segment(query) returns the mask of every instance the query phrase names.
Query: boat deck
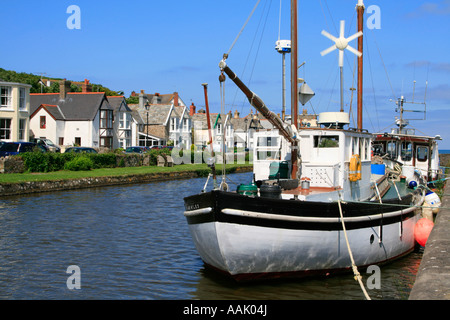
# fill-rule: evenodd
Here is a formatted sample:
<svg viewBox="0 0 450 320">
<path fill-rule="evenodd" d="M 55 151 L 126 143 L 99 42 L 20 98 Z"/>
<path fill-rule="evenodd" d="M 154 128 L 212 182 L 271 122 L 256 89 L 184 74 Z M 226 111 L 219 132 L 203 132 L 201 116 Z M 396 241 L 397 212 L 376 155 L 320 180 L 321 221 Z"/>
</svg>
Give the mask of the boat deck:
<svg viewBox="0 0 450 320">
<path fill-rule="evenodd" d="M 308 189 L 304 189 L 300 187 L 297 188 L 289 190 L 285 190 L 281 193 L 284 194 L 292 195 L 297 196 L 305 196 L 317 194 L 326 193 L 332 192 L 338 190 L 342 190 L 342 188 L 334 187 L 311 187 Z"/>
</svg>

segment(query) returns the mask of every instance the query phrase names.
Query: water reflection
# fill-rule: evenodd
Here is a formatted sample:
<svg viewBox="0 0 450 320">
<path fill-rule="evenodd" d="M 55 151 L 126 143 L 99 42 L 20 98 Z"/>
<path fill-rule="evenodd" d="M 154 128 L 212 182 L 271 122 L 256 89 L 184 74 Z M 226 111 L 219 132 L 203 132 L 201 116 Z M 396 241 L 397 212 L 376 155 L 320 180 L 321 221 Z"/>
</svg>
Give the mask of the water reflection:
<svg viewBox="0 0 450 320">
<path fill-rule="evenodd" d="M 183 197 L 202 190 L 205 179 L 192 179 L 49 193 L 4 198 L 0 200 L 0 299 L 242 299 L 286 300 L 297 299 L 365 299 L 358 284 L 350 274 L 323 279 L 309 279 L 248 284 L 237 284 L 204 268 L 192 242 L 184 216 Z M 368 291 L 372 299 L 407 299 L 417 271 L 421 256 L 420 251 L 382 268 L 381 289 Z M 81 270 L 81 290 L 68 290 L 66 284 L 68 276 L 66 269 L 71 265 L 78 265 Z M 251 181 L 251 173 L 230 175 L 232 181 L 238 184 Z"/>
</svg>

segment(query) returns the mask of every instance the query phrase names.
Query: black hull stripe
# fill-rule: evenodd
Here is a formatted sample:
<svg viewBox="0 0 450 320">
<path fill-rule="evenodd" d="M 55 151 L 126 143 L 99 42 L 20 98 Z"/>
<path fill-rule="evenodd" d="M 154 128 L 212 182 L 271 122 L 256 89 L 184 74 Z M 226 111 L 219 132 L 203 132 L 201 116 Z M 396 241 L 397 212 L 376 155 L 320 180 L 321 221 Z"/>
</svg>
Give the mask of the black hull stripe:
<svg viewBox="0 0 450 320">
<path fill-rule="evenodd" d="M 253 198 L 229 192 L 212 191 L 185 198 L 186 217 L 188 224 L 198 224 L 210 222 L 218 222 L 276 228 L 306 230 L 343 230 L 337 202 L 324 203 L 264 198 Z M 411 204 L 412 194 L 400 200 L 393 200 L 389 203 L 380 204 L 376 203 L 341 203 L 347 230 L 371 227 L 375 227 L 402 222 L 407 219 L 414 217 L 416 211 L 406 206 Z M 230 214 L 239 211 L 247 211 L 261 214 L 261 217 Z M 278 216 L 286 219 L 267 219 L 267 217 L 275 218 Z M 405 209 L 401 211 L 399 205 L 405 205 Z"/>
</svg>

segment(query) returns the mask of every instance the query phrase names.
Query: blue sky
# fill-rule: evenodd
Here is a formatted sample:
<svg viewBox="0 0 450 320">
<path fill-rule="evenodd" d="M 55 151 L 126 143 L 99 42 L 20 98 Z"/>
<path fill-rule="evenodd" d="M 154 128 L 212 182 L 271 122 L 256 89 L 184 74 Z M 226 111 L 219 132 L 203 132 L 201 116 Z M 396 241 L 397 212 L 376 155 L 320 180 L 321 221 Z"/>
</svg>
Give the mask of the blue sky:
<svg viewBox="0 0 450 320">
<path fill-rule="evenodd" d="M 220 112 L 219 61 L 228 50 L 258 0 L 120 1 L 51 0 L 47 1 L 2 1 L 0 27 L 3 31 L 0 67 L 5 69 L 82 81 L 86 78 L 128 95 L 133 91 L 144 90 L 148 93 L 170 93 L 177 91 L 186 104 L 194 103 L 198 108 L 204 107 L 203 83 L 208 83 L 209 104 L 213 112 Z M 414 102 L 424 102 L 426 80 L 426 121 L 410 121 L 419 134 L 433 135 L 440 134 L 444 140 L 440 142 L 440 149 L 450 149 L 450 133 L 448 122 L 450 118 L 450 42 L 447 37 L 450 26 L 450 0 L 380 1 L 365 0 L 365 6 L 377 5 L 380 10 L 380 29 L 364 29 L 364 127 L 373 132 L 390 131 L 396 114 L 394 101 L 404 94 L 406 101 L 412 101 L 415 80 Z M 355 0 L 299 0 L 299 63 L 306 62 L 299 70 L 299 74 L 317 94 L 305 107 L 309 112 L 339 111 L 339 71 L 336 51 L 322 57 L 319 53 L 333 44 L 321 34 L 322 29 L 338 36 L 339 20 L 346 20 L 346 37 L 356 32 Z M 230 54 L 228 64 L 245 83 L 275 112 L 281 112 L 282 90 L 281 55 L 273 49 L 280 33 L 281 39 L 289 39 L 289 1 L 283 0 L 281 7 L 281 26 L 279 30 L 280 0 L 262 0 Z M 225 111 L 237 110 L 243 115 L 250 113 L 250 106 L 231 81 L 225 83 Z M 345 111 L 357 105 L 348 88 L 356 85 L 353 78 L 356 56 L 346 51 L 344 66 L 345 92 Z M 66 12 L 69 5 L 77 5 L 81 11 L 81 29 L 69 29 L 66 22 L 72 15 Z M 406 104 L 405 108 L 423 110 L 423 104 Z M 287 56 L 287 86 L 289 86 L 289 56 Z M 366 13 L 366 21 L 373 14 Z M 422 115 L 414 112 L 415 119 Z M 291 98 L 287 89 L 287 102 Z M 350 45 L 357 46 L 355 40 Z"/>
</svg>

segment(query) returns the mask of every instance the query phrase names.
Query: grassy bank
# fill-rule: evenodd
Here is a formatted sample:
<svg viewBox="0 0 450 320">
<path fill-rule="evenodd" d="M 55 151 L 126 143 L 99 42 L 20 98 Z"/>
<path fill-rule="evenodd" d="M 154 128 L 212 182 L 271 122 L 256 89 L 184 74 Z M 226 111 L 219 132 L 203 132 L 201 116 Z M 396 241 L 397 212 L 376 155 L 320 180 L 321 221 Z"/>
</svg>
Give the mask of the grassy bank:
<svg viewBox="0 0 450 320">
<path fill-rule="evenodd" d="M 95 169 L 87 171 L 70 171 L 66 170 L 44 173 L 22 173 L 0 174 L 0 184 L 9 183 L 17 183 L 41 181 L 47 181 L 79 179 L 93 177 L 123 176 L 158 173 L 169 172 L 197 171 L 200 176 L 207 176 L 211 169 L 205 164 L 183 164 L 172 167 L 144 166 L 138 167 L 112 168 L 107 168 Z M 232 173 L 238 168 L 244 167 L 251 168 L 252 164 L 227 164 L 226 166 L 227 172 Z M 222 165 L 217 165 L 218 172 L 222 171 Z"/>
</svg>

